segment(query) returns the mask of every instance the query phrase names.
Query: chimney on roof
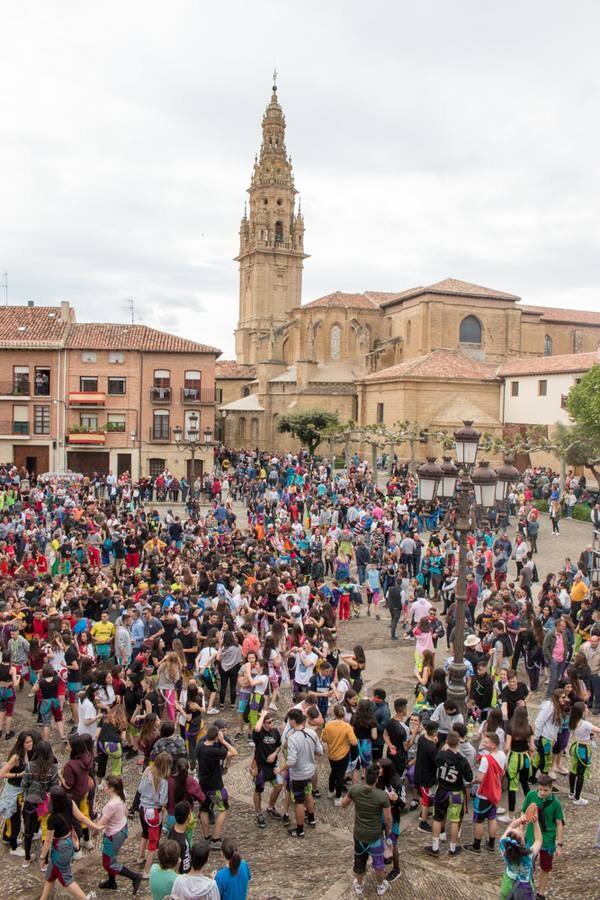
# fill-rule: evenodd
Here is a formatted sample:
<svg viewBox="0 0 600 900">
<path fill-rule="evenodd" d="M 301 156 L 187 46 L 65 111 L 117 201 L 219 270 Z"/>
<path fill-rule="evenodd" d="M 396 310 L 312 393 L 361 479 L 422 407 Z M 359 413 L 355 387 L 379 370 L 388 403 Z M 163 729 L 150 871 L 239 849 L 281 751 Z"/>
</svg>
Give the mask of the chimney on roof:
<svg viewBox="0 0 600 900">
<path fill-rule="evenodd" d="M 60 317 L 62 321 L 67 322 L 71 321 L 70 309 L 70 305 L 68 300 L 62 300 L 60 306 Z"/>
<path fill-rule="evenodd" d="M 27 306 L 30 308 L 34 307 L 34 300 L 28 300 L 27 302 Z"/>
</svg>

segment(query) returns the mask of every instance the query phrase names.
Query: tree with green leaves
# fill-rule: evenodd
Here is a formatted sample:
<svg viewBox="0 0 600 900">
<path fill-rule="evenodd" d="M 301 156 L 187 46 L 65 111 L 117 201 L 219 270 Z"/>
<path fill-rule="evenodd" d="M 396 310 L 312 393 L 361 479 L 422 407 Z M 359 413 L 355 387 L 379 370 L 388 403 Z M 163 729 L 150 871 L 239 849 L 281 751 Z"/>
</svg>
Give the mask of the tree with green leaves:
<svg viewBox="0 0 600 900">
<path fill-rule="evenodd" d="M 555 427 L 554 441 L 557 454 L 564 464 L 572 466 L 583 466 L 591 471 L 598 485 L 600 485 L 600 431 L 596 431 L 577 424 L 569 426 L 558 423 Z"/>
<path fill-rule="evenodd" d="M 572 386 L 567 396 L 566 404 L 569 414 L 575 425 L 584 429 L 590 434 L 600 436 L 600 365 L 596 364 L 582 377 L 579 383 Z"/>
<path fill-rule="evenodd" d="M 336 413 L 315 409 L 301 409 L 296 411 L 284 414 L 279 417 L 277 427 L 279 432 L 293 434 L 302 444 L 306 446 L 310 457 L 314 456 L 315 451 L 320 442 L 328 435 L 328 431 L 340 423 Z"/>
</svg>

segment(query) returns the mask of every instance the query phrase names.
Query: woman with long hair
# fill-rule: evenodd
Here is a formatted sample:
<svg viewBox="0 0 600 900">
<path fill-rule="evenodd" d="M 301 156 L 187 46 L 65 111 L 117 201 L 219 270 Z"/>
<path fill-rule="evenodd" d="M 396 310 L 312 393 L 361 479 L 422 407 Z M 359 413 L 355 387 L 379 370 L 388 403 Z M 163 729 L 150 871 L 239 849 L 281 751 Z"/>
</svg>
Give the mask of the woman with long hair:
<svg viewBox="0 0 600 900">
<path fill-rule="evenodd" d="M 71 864 L 76 852 L 75 843 L 73 839 L 74 821 L 84 824 L 89 830 L 98 828 L 91 820 L 82 814 L 61 785 L 57 785 L 50 790 L 48 806 L 49 812 L 45 837 L 40 853 L 40 865 L 46 868 L 44 886 L 40 900 L 47 900 L 51 895 L 56 879 L 74 897 L 83 900 L 94 897 L 93 892 L 86 895 L 75 881 L 71 869 Z"/>
<path fill-rule="evenodd" d="M 271 696 L 269 707 L 272 711 L 277 711 L 277 699 L 278 701 L 282 677 L 282 668 L 283 662 L 281 654 L 275 645 L 275 640 L 272 633 L 268 633 L 265 638 L 263 646 L 262 655 L 263 659 L 267 661 L 268 667 L 268 673 Z"/>
<path fill-rule="evenodd" d="M 38 829 L 40 822 L 42 826 L 42 834 L 45 834 L 48 811 L 48 798 L 51 788 L 59 784 L 59 774 L 58 765 L 50 744 L 43 740 L 38 742 L 33 752 L 31 760 L 26 764 L 22 780 L 24 801 L 23 808 L 25 861 L 22 866 L 28 867 L 30 863 L 33 838 Z"/>
<path fill-rule="evenodd" d="M 102 780 L 106 773 L 107 764 L 110 759 L 112 775 L 120 778 L 122 774 L 123 745 L 125 741 L 127 722 L 126 714 L 120 703 L 109 709 L 100 726 L 97 742 L 97 771 L 100 789 L 102 785 Z"/>
<path fill-rule="evenodd" d="M 70 757 L 63 767 L 61 780 L 71 799 L 77 806 L 84 816 L 89 817 L 90 811 L 93 807 L 93 798 L 95 787 L 93 760 L 93 743 L 90 734 L 74 734 L 69 737 L 70 751 Z M 83 848 L 92 849 L 93 845 L 87 828 L 82 828 Z"/>
<path fill-rule="evenodd" d="M 53 720 L 62 740 L 66 741 L 64 730 L 63 716 L 59 693 L 61 679 L 50 663 L 45 663 L 41 670 L 40 677 L 33 689 L 33 694 L 40 694 L 39 713 L 43 728 L 43 740 L 48 742 L 50 734 L 50 724 Z"/>
<path fill-rule="evenodd" d="M 504 751 L 507 756 L 506 773 L 508 777 L 508 815 L 499 816 L 499 821 L 504 822 L 513 820 L 516 807 L 516 800 L 519 783 L 522 789 L 524 797 L 528 795 L 532 766 L 532 758 L 535 750 L 533 735 L 533 730 L 529 721 L 526 707 L 517 707 L 506 729 Z"/>
<path fill-rule="evenodd" d="M 530 820 L 526 812 L 512 823 L 507 829 L 499 843 L 499 847 L 505 867 L 500 887 L 500 900 L 506 900 L 510 897 L 533 897 L 533 885 L 534 863 L 542 846 L 542 833 L 538 816 Z M 531 823 L 533 830 L 533 842 L 529 848 L 525 840 L 525 829 Z"/>
<path fill-rule="evenodd" d="M 177 654 L 170 651 L 159 665 L 157 672 L 157 688 L 164 698 L 169 721 L 175 721 L 175 707 L 177 696 L 177 684 L 181 679 L 182 672 L 183 670 L 180 659 Z"/>
<path fill-rule="evenodd" d="M 569 796 L 573 801 L 574 805 L 581 806 L 588 805 L 589 801 L 581 796 L 584 780 L 588 777 L 590 768 L 592 752 L 592 740 L 594 736 L 600 734 L 600 728 L 587 721 L 587 708 L 585 702 L 577 701 L 572 705 L 569 722 L 569 726 L 573 739 L 570 747 Z"/>
<path fill-rule="evenodd" d="M 432 679 L 435 666 L 435 659 L 433 650 L 424 649 L 421 659 L 421 664 L 415 664 L 414 673 L 417 683 L 415 687 L 416 703 L 423 703 L 430 683 Z"/>
<path fill-rule="evenodd" d="M 358 743 L 358 749 L 360 768 L 365 769 L 370 765 L 373 759 L 373 743 L 377 738 L 377 722 L 373 713 L 371 703 L 369 700 L 364 699 L 359 701 L 357 708 L 351 720 L 351 725 L 355 733 Z"/>
<path fill-rule="evenodd" d="M 127 806 L 122 779 L 110 774 L 105 781 L 105 787 L 108 798 L 96 823 L 97 830 L 104 830 L 102 849 L 102 865 L 107 874 L 107 879 L 98 885 L 100 889 L 113 890 L 118 888 L 116 876 L 120 875 L 132 881 L 133 887 L 132 893 L 136 895 L 142 880 L 142 875 L 129 869 L 117 861 L 117 857 L 128 836 L 127 815 Z"/>
<path fill-rule="evenodd" d="M 174 772 L 169 776 L 166 828 L 167 833 L 175 823 L 174 809 L 178 803 L 184 800 L 189 801 L 190 807 L 195 799 L 202 806 L 206 799 L 205 795 L 196 779 L 190 772 L 190 765 L 188 760 L 183 757 L 176 757 L 174 763 Z"/>
<path fill-rule="evenodd" d="M 23 788 L 22 783 L 23 776 L 26 766 L 33 757 L 36 746 L 40 739 L 40 733 L 36 728 L 20 732 L 15 744 L 9 753 L 6 761 L 0 770 L 0 780 L 4 782 L 5 786 L 0 799 L 0 818 L 4 819 L 3 840 L 10 843 L 10 854 L 14 856 L 25 857 L 24 848 L 18 846 L 18 838 L 21 827 L 22 797 Z"/>
<path fill-rule="evenodd" d="M 218 869 L 214 877 L 219 891 L 221 900 L 246 900 L 251 876 L 249 865 L 240 855 L 237 846 L 232 840 L 225 838 L 221 844 L 221 852 L 227 865 Z"/>
<path fill-rule="evenodd" d="M 144 864 L 142 878 L 147 879 L 160 838 L 161 809 L 166 806 L 168 799 L 168 779 L 171 773 L 172 765 L 172 758 L 171 754 L 164 752 L 158 754 L 143 773 L 138 789 L 140 795 L 139 806 L 139 812 L 142 834 L 138 864 Z"/>
<path fill-rule="evenodd" d="M 553 750 L 562 727 L 567 705 L 567 695 L 564 689 L 555 689 L 551 698 L 542 702 L 535 721 L 534 730 L 534 741 L 535 751 L 532 763 L 532 776 L 538 772 L 549 774 L 552 758 Z"/>
</svg>

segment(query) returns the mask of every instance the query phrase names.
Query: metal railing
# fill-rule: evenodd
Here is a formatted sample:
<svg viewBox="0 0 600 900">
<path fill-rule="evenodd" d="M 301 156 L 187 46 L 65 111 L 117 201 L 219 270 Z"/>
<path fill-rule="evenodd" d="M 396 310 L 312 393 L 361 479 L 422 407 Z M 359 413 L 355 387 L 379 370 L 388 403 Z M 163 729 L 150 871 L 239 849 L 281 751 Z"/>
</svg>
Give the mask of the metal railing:
<svg viewBox="0 0 600 900">
<path fill-rule="evenodd" d="M 30 423 L 20 421 L 16 422 L 12 421 L 0 421 L 0 435 L 28 435 L 30 432 Z"/>
<path fill-rule="evenodd" d="M 201 388 L 183 387 L 181 390 L 181 401 L 183 404 L 192 405 L 206 403 L 212 403 L 216 402 L 216 388 Z"/>
<path fill-rule="evenodd" d="M 172 387 L 162 387 L 154 386 L 150 388 L 150 400 L 154 403 L 171 403 L 172 397 Z"/>
</svg>

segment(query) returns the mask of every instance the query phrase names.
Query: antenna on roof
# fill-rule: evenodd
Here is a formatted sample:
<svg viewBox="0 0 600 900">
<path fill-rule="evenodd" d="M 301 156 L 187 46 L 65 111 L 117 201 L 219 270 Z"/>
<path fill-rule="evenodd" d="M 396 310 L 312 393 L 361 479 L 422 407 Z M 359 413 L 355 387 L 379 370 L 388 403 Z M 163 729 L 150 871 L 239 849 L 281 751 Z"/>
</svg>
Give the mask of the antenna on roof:
<svg viewBox="0 0 600 900">
<path fill-rule="evenodd" d="M 3 288 L 5 296 L 5 306 L 8 306 L 8 274 L 5 270 L 2 274 L 3 274 L 2 288 Z"/>
<path fill-rule="evenodd" d="M 133 297 L 130 296 L 126 299 L 125 304 L 129 309 L 131 321 L 132 326 L 136 322 L 143 322 L 143 319 L 141 315 L 136 315 L 135 310 L 135 302 Z"/>
</svg>

